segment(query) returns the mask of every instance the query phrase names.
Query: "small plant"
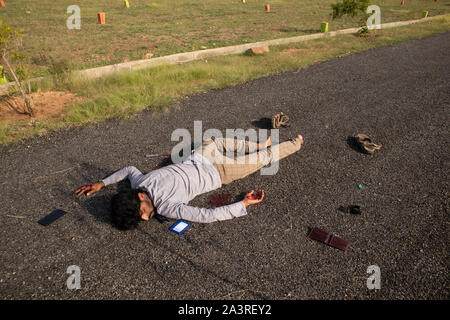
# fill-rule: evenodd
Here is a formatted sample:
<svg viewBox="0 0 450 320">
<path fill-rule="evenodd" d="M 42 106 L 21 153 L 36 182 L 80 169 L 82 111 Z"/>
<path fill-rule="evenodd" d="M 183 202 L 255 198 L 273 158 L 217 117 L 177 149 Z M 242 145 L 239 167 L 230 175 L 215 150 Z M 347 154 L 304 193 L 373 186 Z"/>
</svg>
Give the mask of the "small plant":
<svg viewBox="0 0 450 320">
<path fill-rule="evenodd" d="M 361 35 L 367 35 L 369 32 L 369 28 L 365 25 L 363 26 L 358 30 L 358 34 Z"/>
<path fill-rule="evenodd" d="M 32 100 L 28 97 L 31 93 L 30 77 L 31 75 L 25 64 L 25 56 L 22 50 L 22 39 L 20 31 L 14 29 L 0 19 L 0 50 L 1 62 L 14 81 L 8 90 L 7 97 L 10 98 L 20 93 L 25 103 L 26 109 L 22 110 L 14 99 L 9 99 L 5 100 L 12 109 L 19 113 L 31 116 L 34 114 Z"/>
<path fill-rule="evenodd" d="M 333 10 L 331 15 L 333 20 L 338 18 L 342 18 L 344 16 L 349 16 L 351 17 L 360 16 L 360 20 L 361 28 L 358 32 L 360 34 L 366 34 L 370 31 L 366 25 L 366 21 L 368 17 L 366 11 L 370 4 L 369 0 L 342 0 L 344 1 L 331 5 L 332 10 Z"/>
<path fill-rule="evenodd" d="M 47 66 L 47 70 L 50 75 L 53 82 L 53 87 L 59 89 L 66 89 L 71 86 L 71 78 L 72 72 L 74 68 L 70 61 L 64 58 L 56 59 L 52 56 L 44 53 L 40 53 L 39 58 L 35 58 L 35 60 L 40 62 L 41 65 Z"/>
</svg>

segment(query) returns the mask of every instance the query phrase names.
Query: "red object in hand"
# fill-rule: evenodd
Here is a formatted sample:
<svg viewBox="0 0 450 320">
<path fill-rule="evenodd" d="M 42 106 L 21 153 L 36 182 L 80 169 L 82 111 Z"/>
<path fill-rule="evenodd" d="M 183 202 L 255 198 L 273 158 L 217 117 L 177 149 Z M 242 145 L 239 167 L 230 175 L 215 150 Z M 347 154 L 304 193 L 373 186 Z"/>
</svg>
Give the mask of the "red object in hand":
<svg viewBox="0 0 450 320">
<path fill-rule="evenodd" d="M 245 197 L 248 199 L 253 200 L 257 200 L 261 198 L 262 194 L 262 192 L 261 191 L 257 191 L 259 192 L 253 195 L 247 196 Z"/>
</svg>

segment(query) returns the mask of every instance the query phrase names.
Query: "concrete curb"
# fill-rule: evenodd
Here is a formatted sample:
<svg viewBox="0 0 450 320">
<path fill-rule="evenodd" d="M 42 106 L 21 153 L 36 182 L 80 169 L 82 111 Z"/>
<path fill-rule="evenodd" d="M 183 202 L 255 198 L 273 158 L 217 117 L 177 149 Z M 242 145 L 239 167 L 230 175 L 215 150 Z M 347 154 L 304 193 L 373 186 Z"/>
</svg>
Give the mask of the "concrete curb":
<svg viewBox="0 0 450 320">
<path fill-rule="evenodd" d="M 342 34 L 356 33 L 359 29 L 359 27 L 328 32 L 277 39 L 224 47 L 174 54 L 166 56 L 142 60 L 138 60 L 116 64 L 88 69 L 73 72 L 76 76 L 80 76 L 89 79 L 93 79 L 119 72 L 126 71 L 131 71 L 164 65 L 178 64 L 203 59 L 209 57 L 237 54 L 241 54 L 253 47 L 258 47 L 280 45 L 311 40 L 326 37 L 330 37 Z M 381 29 L 391 28 L 429 21 L 435 19 L 444 17 L 447 15 L 441 15 L 437 16 L 418 19 L 381 24 Z M 0 94 L 6 93 L 10 84 L 0 85 Z M 39 79 L 31 79 L 35 81 Z"/>
</svg>

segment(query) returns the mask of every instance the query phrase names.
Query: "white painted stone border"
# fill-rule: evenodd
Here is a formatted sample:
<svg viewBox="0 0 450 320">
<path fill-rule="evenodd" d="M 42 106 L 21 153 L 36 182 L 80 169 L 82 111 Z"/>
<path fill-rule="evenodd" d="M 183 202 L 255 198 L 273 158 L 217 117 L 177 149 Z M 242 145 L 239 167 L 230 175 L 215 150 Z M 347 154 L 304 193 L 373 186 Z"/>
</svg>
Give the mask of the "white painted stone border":
<svg viewBox="0 0 450 320">
<path fill-rule="evenodd" d="M 356 33 L 360 27 L 320 33 L 270 40 L 231 46 L 174 54 L 166 56 L 127 62 L 111 65 L 82 70 L 75 71 L 75 75 L 92 79 L 123 71 L 130 71 L 163 65 L 177 64 L 202 59 L 209 57 L 237 54 L 243 53 L 249 49 L 254 47 L 271 46 L 305 41 L 330 36 L 334 36 L 342 34 Z M 387 23 L 381 24 L 381 28 L 384 29 L 408 25 L 411 24 L 425 22 L 434 19 L 445 17 L 447 15 L 438 15 L 438 16 L 423 18 L 415 20 L 411 20 Z M 0 85 L 0 94 L 6 94 L 9 84 Z M 32 80 L 40 80 L 38 78 Z"/>
</svg>

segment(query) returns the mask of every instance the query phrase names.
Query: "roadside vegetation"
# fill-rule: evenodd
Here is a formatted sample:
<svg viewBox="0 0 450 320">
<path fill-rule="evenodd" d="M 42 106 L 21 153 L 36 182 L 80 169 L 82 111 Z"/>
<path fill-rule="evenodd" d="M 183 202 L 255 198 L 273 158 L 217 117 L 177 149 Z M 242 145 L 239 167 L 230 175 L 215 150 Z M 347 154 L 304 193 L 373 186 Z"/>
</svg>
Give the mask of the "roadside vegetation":
<svg viewBox="0 0 450 320">
<path fill-rule="evenodd" d="M 91 123 L 110 118 L 131 118 L 138 112 L 144 109 L 150 109 L 154 111 L 164 111 L 184 96 L 222 87 L 234 85 L 257 78 L 292 70 L 299 70 L 315 63 L 381 46 L 391 45 L 398 42 L 425 37 L 434 34 L 450 31 L 450 14 L 443 18 L 397 28 L 371 31 L 369 38 L 357 35 L 345 35 L 308 41 L 300 43 L 271 47 L 271 51 L 263 55 L 254 56 L 242 55 L 223 56 L 176 65 L 164 66 L 117 74 L 94 80 L 76 79 L 70 76 L 48 78 L 35 89 L 40 92 L 57 88 L 74 94 L 81 99 L 64 107 L 57 115 L 50 118 L 43 117 L 39 119 L 10 121 L 0 121 L 0 144 L 4 145 L 24 138 L 69 126 Z"/>
<path fill-rule="evenodd" d="M 0 18 L 14 28 L 22 32 L 25 51 L 29 56 L 34 77 L 48 74 L 45 55 L 57 58 L 63 57 L 72 63 L 75 70 L 139 59 L 149 53 L 156 57 L 182 52 L 205 49 L 320 32 L 320 22 L 325 21 L 329 22 L 329 31 L 359 26 L 360 17 L 346 16 L 340 19 L 331 20 L 331 5 L 343 0 L 248 0 L 244 3 L 240 0 L 129 0 L 130 8 L 125 8 L 123 0 L 85 0 L 77 2 L 70 0 L 15 0 L 6 2 L 6 7 L 0 7 Z M 371 0 L 371 4 L 378 5 L 381 9 L 381 23 L 422 18 L 423 10 L 429 10 L 429 17 L 449 13 L 448 1 L 418 0 L 406 0 L 403 6 L 400 0 Z M 76 4 L 80 7 L 81 30 L 67 30 L 66 20 L 71 15 L 66 13 L 68 6 Z M 97 20 L 97 12 L 106 12 L 106 25 L 98 25 Z M 264 7 L 265 3 L 270 3 L 271 12 L 265 12 Z"/>
</svg>

